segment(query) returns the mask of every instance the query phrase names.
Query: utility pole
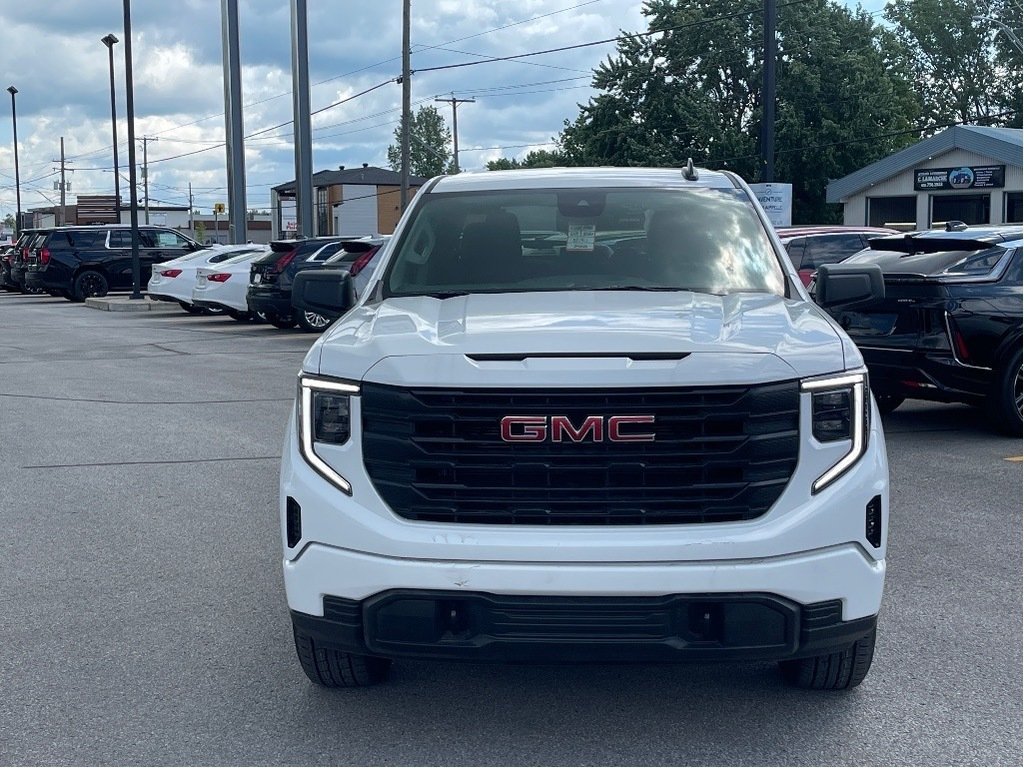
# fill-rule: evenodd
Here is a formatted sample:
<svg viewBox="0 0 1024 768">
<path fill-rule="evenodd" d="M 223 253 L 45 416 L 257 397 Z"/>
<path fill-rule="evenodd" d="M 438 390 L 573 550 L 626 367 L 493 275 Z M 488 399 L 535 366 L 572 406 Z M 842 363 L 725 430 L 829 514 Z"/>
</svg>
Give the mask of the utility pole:
<svg viewBox="0 0 1024 768">
<path fill-rule="evenodd" d="M 242 92 L 240 68 L 238 0 L 222 0 L 222 35 L 227 167 L 229 243 L 237 244 L 246 242 L 246 195 Z"/>
<path fill-rule="evenodd" d="M 307 0 L 291 0 L 291 27 L 293 96 L 294 156 L 296 180 L 296 238 L 313 236 L 314 231 L 311 136 L 310 93 L 308 63 Z"/>
<path fill-rule="evenodd" d="M 191 232 L 193 236 L 195 235 L 194 218 L 193 210 L 194 212 L 192 185 L 190 181 L 188 186 L 189 192 L 189 227 Z"/>
<path fill-rule="evenodd" d="M 20 177 L 17 132 L 16 105 L 15 97 L 18 92 L 18 90 L 13 84 L 6 89 L 11 95 L 12 116 L 14 151 L 16 203 L 15 236 L 20 235 L 22 220 L 20 188 Z"/>
<path fill-rule="evenodd" d="M 775 70 L 777 54 L 776 27 L 776 0 L 764 0 L 763 5 L 764 9 L 763 28 L 764 38 L 763 42 L 764 60 L 762 98 L 761 152 L 762 156 L 762 182 L 774 182 L 774 156 L 776 83 Z"/>
<path fill-rule="evenodd" d="M 452 121 L 454 174 L 460 173 L 457 113 L 457 106 L 461 103 L 475 103 L 475 99 L 457 99 L 452 92 L 451 98 L 436 98 L 435 101 L 439 102 L 450 103 L 452 108 Z"/>
<path fill-rule="evenodd" d="M 402 113 L 400 202 L 401 212 L 406 209 L 409 196 L 410 164 L 411 94 L 410 42 L 411 0 L 403 0 L 402 74 Z"/>
<path fill-rule="evenodd" d="M 143 170 L 144 188 L 145 222 L 148 226 L 150 222 L 149 207 L 149 197 L 148 190 L 149 186 L 148 173 L 148 143 L 159 141 L 157 137 L 150 137 L 142 136 L 143 148 Z"/>
<path fill-rule="evenodd" d="M 137 177 L 136 173 L 133 68 L 131 14 L 131 0 L 123 0 L 123 14 L 125 43 L 126 91 L 126 112 L 128 139 L 130 196 L 130 219 L 132 239 L 132 266 L 133 288 L 130 298 L 134 300 L 141 300 L 141 268 L 139 250 L 139 238 L 137 200 Z"/>
<path fill-rule="evenodd" d="M 60 156 L 59 160 L 54 160 L 55 163 L 59 163 L 60 180 L 59 184 L 60 196 L 60 226 L 64 226 L 67 224 L 66 213 L 66 191 L 70 188 L 66 181 L 66 165 L 71 161 L 66 161 L 64 147 L 64 136 L 60 137 Z"/>
</svg>

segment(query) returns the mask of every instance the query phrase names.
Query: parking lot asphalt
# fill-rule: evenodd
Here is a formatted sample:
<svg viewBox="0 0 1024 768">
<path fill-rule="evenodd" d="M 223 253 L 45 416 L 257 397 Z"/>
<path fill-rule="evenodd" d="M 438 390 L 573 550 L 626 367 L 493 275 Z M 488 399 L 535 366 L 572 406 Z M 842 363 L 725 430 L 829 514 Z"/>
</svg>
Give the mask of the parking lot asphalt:
<svg viewBox="0 0 1024 768">
<path fill-rule="evenodd" d="M 400 662 L 389 682 L 373 689 L 332 691 L 310 685 L 295 659 L 281 575 L 276 499 L 280 448 L 300 362 L 314 337 L 215 317 L 190 317 L 174 307 L 136 314 L 105 313 L 56 299 L 0 293 L 0 627 L 0 764 L 773 764 L 1020 765 L 1022 761 L 1022 499 L 1020 441 L 990 434 L 971 407 L 908 403 L 885 420 L 892 479 L 889 567 L 874 667 L 863 685 L 849 693 L 806 692 L 784 687 L 772 664 L 565 666 L 495 666 Z"/>
</svg>

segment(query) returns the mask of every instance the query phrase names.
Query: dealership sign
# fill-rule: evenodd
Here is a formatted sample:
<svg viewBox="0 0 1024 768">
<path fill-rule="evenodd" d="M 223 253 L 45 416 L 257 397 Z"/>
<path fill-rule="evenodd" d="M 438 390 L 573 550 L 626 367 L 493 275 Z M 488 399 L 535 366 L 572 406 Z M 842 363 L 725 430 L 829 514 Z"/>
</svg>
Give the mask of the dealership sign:
<svg viewBox="0 0 1024 768">
<path fill-rule="evenodd" d="M 758 183 L 749 185 L 757 198 L 773 226 L 777 228 L 791 226 L 792 220 L 792 184 L 786 183 Z"/>
<path fill-rule="evenodd" d="M 956 190 L 980 188 L 1000 188 L 1004 187 L 1005 165 L 994 165 L 992 166 L 965 166 L 953 168 L 915 169 L 914 174 L 914 191 L 931 190 Z"/>
</svg>

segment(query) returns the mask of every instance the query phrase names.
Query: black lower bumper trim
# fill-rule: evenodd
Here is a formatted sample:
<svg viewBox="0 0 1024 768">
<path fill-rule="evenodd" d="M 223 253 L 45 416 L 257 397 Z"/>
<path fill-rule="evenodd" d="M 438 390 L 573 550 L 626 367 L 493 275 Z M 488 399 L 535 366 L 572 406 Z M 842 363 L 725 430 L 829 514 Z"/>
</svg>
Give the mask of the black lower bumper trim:
<svg viewBox="0 0 1024 768">
<path fill-rule="evenodd" d="M 814 656 L 846 648 L 875 628 L 875 616 L 843 622 L 841 600 L 801 605 L 780 596 L 763 593 L 694 594 L 650 597 L 581 597 L 498 595 L 488 593 L 392 590 L 361 601 L 325 596 L 323 618 L 292 611 L 292 620 L 298 630 L 313 637 L 319 645 L 357 654 L 409 658 L 520 662 L 638 662 L 787 659 Z"/>
<path fill-rule="evenodd" d="M 285 316 L 291 314 L 292 310 L 290 294 L 279 293 L 271 294 L 258 294 L 254 295 L 250 293 L 247 297 L 247 305 L 252 312 L 260 312 L 280 316 Z"/>
</svg>

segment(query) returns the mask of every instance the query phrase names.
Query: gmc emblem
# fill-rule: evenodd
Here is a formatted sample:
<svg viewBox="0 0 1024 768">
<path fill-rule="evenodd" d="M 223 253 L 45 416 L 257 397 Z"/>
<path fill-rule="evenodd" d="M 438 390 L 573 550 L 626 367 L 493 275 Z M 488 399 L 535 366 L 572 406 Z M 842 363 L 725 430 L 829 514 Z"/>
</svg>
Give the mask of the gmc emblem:
<svg viewBox="0 0 1024 768">
<path fill-rule="evenodd" d="M 504 442 L 562 442 L 567 439 L 576 443 L 585 441 L 602 442 L 606 439 L 611 442 L 653 442 L 656 438 L 655 433 L 639 431 L 637 425 L 654 424 L 656 418 L 652 415 L 633 415 L 629 416 L 587 416 L 577 428 L 568 416 L 506 416 L 501 419 L 501 436 Z"/>
</svg>

